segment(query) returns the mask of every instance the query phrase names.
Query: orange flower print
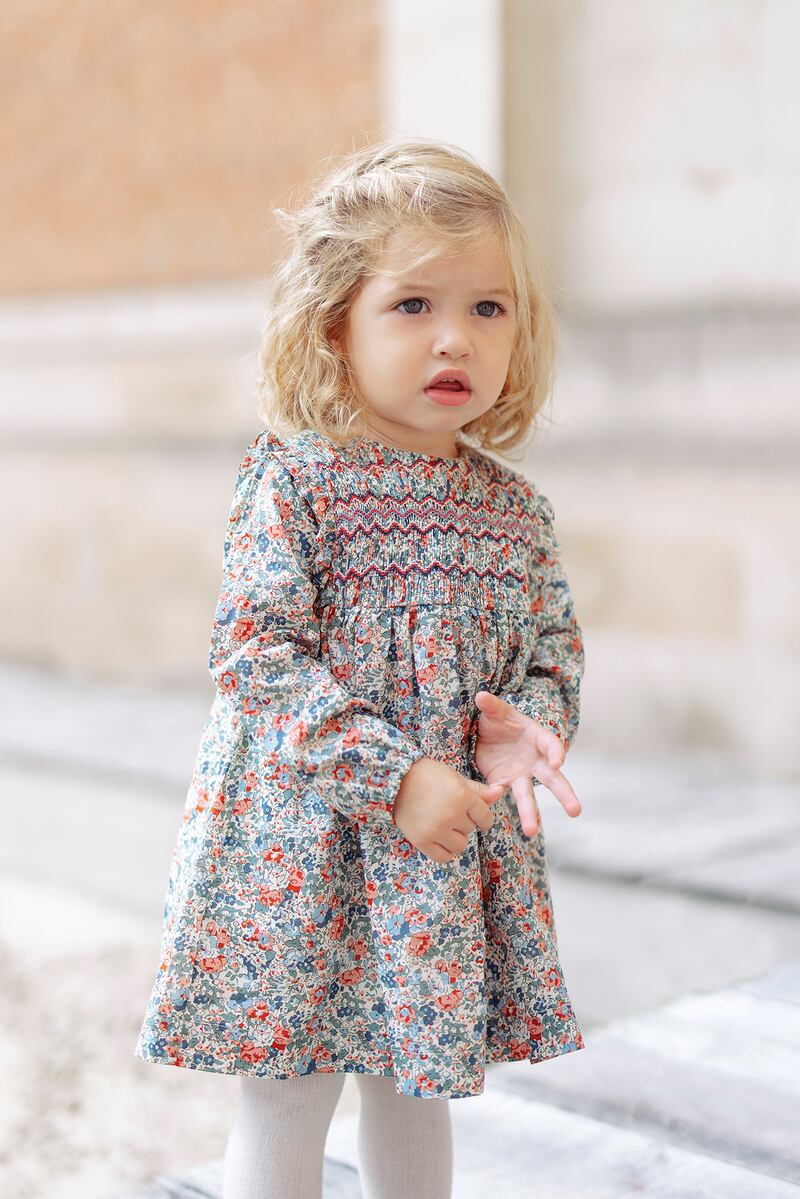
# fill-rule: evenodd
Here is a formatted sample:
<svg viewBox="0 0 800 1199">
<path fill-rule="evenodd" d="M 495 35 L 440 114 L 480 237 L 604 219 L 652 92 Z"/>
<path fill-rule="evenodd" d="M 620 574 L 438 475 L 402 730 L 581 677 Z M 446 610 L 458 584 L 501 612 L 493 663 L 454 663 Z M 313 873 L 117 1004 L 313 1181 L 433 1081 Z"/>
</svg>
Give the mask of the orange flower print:
<svg viewBox="0 0 800 1199">
<path fill-rule="evenodd" d="M 287 734 L 287 740 L 292 745 L 296 745 L 305 742 L 308 736 L 308 723 L 302 720 L 297 720 L 292 725 Z"/>
<path fill-rule="evenodd" d="M 436 969 L 441 972 L 447 974 L 449 982 L 453 983 L 461 977 L 463 972 L 461 964 L 454 960 L 449 962 L 439 958 L 435 963 Z"/>
<path fill-rule="evenodd" d="M 348 784 L 352 783 L 354 776 L 351 768 L 347 764 L 342 764 L 335 769 L 334 774 L 337 780 L 338 781 L 344 784 Z"/>
<path fill-rule="evenodd" d="M 204 811 L 208 803 L 209 798 L 207 790 L 199 790 L 197 794 L 197 801 L 194 808 L 195 813 Z"/>
<path fill-rule="evenodd" d="M 502 862 L 496 858 L 489 858 L 486 863 L 487 872 L 491 883 L 499 883 L 502 878 L 503 872 Z"/>
<path fill-rule="evenodd" d="M 460 989 L 456 989 L 447 994 L 436 996 L 435 1002 L 437 1006 L 443 1010 L 452 1010 L 460 1006 L 463 997 L 463 993 Z"/>
<path fill-rule="evenodd" d="M 343 971 L 338 974 L 338 980 L 344 985 L 354 985 L 360 982 L 364 976 L 364 970 L 360 967 L 354 967 L 354 968 Z"/>
<path fill-rule="evenodd" d="M 225 947 L 231 943 L 231 937 L 227 928 L 219 924 L 216 921 L 210 920 L 205 923 L 205 931 L 208 936 L 216 939 L 217 948 Z"/>
<path fill-rule="evenodd" d="M 291 1039 L 291 1030 L 281 1024 L 275 1031 L 272 1044 L 272 1048 L 283 1050 L 287 1047 Z"/>
<path fill-rule="evenodd" d="M 266 1056 L 266 1052 L 265 1048 L 256 1046 L 251 1042 L 245 1042 L 240 1047 L 240 1056 L 243 1061 L 254 1064 L 264 1060 Z"/>
<path fill-rule="evenodd" d="M 264 1021 L 270 1017 L 271 1013 L 270 1008 L 267 1002 L 263 1001 L 248 1009 L 246 1014 L 249 1019 L 255 1019 Z"/>
<path fill-rule="evenodd" d="M 418 681 L 422 684 L 431 684 L 437 677 L 439 672 L 436 663 L 431 663 L 428 667 L 418 667 L 417 674 Z"/>
<path fill-rule="evenodd" d="M 302 883 L 305 876 L 305 872 L 301 867 L 297 866 L 289 871 L 287 886 L 287 890 L 297 893 L 302 889 Z"/>
<path fill-rule="evenodd" d="M 253 618 L 240 618 L 234 622 L 231 632 L 231 636 L 235 641 L 244 642 L 248 640 L 254 635 L 256 626 Z"/>
<path fill-rule="evenodd" d="M 414 957 L 418 958 L 424 956 L 428 951 L 432 943 L 432 939 L 429 933 L 425 932 L 418 932 L 411 935 L 408 939 L 407 944 L 408 952 Z"/>
<path fill-rule="evenodd" d="M 226 958 L 220 955 L 216 957 L 201 957 L 199 961 L 200 967 L 207 972 L 212 974 L 221 972 L 225 968 L 226 962 Z"/>
<path fill-rule="evenodd" d="M 535 1041 L 540 1041 L 543 1035 L 544 1025 L 541 1017 L 537 1015 L 531 1015 L 527 1017 L 525 1022 L 529 1037 Z"/>
</svg>

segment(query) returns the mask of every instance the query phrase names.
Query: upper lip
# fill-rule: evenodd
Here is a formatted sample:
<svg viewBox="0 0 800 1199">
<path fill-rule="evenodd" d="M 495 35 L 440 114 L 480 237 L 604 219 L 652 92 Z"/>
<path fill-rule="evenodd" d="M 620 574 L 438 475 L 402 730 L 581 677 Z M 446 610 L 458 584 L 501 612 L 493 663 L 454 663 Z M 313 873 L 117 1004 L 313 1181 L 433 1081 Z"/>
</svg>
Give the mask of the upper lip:
<svg viewBox="0 0 800 1199">
<path fill-rule="evenodd" d="M 445 369 L 436 374 L 427 385 L 426 390 L 432 387 L 439 382 L 446 379 L 459 382 L 466 390 L 472 390 L 471 380 L 469 376 L 465 371 L 457 369 Z"/>
</svg>

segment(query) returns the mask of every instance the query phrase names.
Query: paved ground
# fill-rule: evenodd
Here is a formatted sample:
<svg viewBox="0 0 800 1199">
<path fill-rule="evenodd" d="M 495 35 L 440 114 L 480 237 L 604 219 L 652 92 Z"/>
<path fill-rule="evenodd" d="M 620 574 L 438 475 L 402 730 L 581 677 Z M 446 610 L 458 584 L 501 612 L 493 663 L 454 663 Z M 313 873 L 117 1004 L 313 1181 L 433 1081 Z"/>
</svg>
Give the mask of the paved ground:
<svg viewBox="0 0 800 1199">
<path fill-rule="evenodd" d="M 590 1049 L 533 1068 L 521 1063 L 492 1068 L 484 1096 L 454 1104 L 460 1171 L 455 1199 L 503 1189 L 508 1199 L 542 1196 L 780 1196 L 797 1193 L 797 1130 L 788 1117 L 798 1110 L 800 983 L 791 965 L 800 959 L 800 792 L 794 786 L 733 777 L 721 762 L 695 757 L 684 762 L 618 761 L 582 754 L 576 746 L 567 772 L 585 808 L 573 821 L 540 789 L 562 963 Z M 37 671 L 4 667 L 0 672 L 0 754 L 4 836 L 0 844 L 0 1065 L 7 1083 L 0 1101 L 0 1192 L 18 1199 L 111 1199 L 199 1168 L 211 1190 L 235 1103 L 236 1079 L 145 1064 L 131 1056 L 157 959 L 160 919 L 169 860 L 210 694 L 158 696 L 139 689 L 72 684 Z M 358 1195 L 353 1153 L 358 1094 L 348 1078 L 329 1138 L 325 1194 Z M 482 1118 L 496 1130 L 482 1166 L 470 1153 Z M 536 1189 L 518 1189 L 536 1166 Z"/>
</svg>

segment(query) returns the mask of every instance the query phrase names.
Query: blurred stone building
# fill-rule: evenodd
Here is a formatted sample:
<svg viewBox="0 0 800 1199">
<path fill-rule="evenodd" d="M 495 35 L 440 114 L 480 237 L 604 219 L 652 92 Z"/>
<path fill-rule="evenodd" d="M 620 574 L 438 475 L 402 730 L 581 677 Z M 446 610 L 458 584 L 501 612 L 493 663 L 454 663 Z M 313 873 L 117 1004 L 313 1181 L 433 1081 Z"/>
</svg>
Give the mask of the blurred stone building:
<svg viewBox="0 0 800 1199">
<path fill-rule="evenodd" d="M 623 755 L 708 750 L 748 773 L 796 776 L 800 762 L 800 565 L 796 530 L 800 296 L 800 86 L 793 56 L 800 34 L 800 7 L 789 0 L 679 0 L 669 5 L 627 0 L 469 0 L 465 3 L 358 0 L 335 6 L 316 0 L 85 4 L 71 8 L 42 0 L 5 10 L 0 143 L 4 216 L 0 260 L 0 444 L 4 509 L 1 652 L 5 661 L 148 686 L 210 688 L 205 658 L 220 576 L 223 535 L 238 462 L 255 431 L 255 355 L 265 279 L 281 245 L 271 208 L 291 206 L 293 190 L 332 157 L 392 131 L 442 138 L 468 149 L 503 181 L 541 243 L 561 317 L 562 354 L 551 425 L 518 464 L 551 498 L 588 650 L 580 746 Z"/>
</svg>

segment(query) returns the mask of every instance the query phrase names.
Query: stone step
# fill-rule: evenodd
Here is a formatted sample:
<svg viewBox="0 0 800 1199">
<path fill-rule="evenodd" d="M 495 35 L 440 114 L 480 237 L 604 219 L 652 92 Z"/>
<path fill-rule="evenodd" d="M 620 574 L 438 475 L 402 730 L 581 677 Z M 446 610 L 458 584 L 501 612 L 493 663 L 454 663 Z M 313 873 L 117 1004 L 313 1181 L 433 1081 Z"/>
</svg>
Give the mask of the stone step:
<svg viewBox="0 0 800 1199">
<path fill-rule="evenodd" d="M 566 1057 L 557 1069 L 527 1068 L 517 1062 L 492 1067 L 492 1086 L 525 1099 L 545 1103 L 624 1128 L 634 1128 L 662 1142 L 800 1184 L 800 961 L 773 974 L 706 995 L 688 996 L 643 1016 L 624 1019 L 587 1035 L 587 1049 Z"/>
<path fill-rule="evenodd" d="M 222 1199 L 223 1164 L 221 1160 L 211 1162 L 195 1170 L 179 1176 L 161 1176 L 145 1187 L 124 1199 Z M 326 1158 L 323 1167 L 323 1199 L 363 1199 L 357 1168 Z"/>
<path fill-rule="evenodd" d="M 453 1102 L 454 1152 L 455 1161 L 453 1199 L 485 1199 L 496 1196 L 513 1199 L 639 1199 L 765 1199 L 796 1199 L 797 1189 L 791 1182 L 671 1143 L 635 1128 L 624 1129 L 601 1120 L 567 1111 L 489 1086 L 481 1097 Z M 355 1168 L 356 1164 L 357 1116 L 339 1121 L 327 1149 L 328 1155 Z"/>
<path fill-rule="evenodd" d="M 483 1095 L 451 1103 L 454 1134 L 454 1199 L 481 1199 L 501 1193 L 505 1199 L 641 1199 L 790 1199 L 800 1183 L 800 961 L 781 970 L 708 995 L 691 995 L 638 1018 L 622 1020 L 589 1036 L 585 1050 L 532 1066 L 521 1061 L 490 1066 Z M 357 1111 L 334 1120 L 326 1144 L 324 1196 L 358 1196 Z M 221 1195 L 221 1163 L 214 1161 L 192 1175 L 156 1180 L 162 1189 L 139 1191 L 131 1199 L 201 1196 L 216 1199 Z"/>
<path fill-rule="evenodd" d="M 578 753 L 570 755 L 565 771 L 585 808 L 578 819 L 561 819 L 547 792 L 540 789 L 549 863 L 566 873 L 645 885 L 650 888 L 742 903 L 793 914 L 800 914 L 800 801 L 798 784 L 774 779 L 741 777 L 720 760 L 701 754 L 667 762 L 655 758 L 621 761 Z"/>
</svg>

